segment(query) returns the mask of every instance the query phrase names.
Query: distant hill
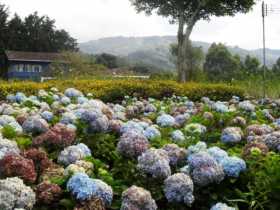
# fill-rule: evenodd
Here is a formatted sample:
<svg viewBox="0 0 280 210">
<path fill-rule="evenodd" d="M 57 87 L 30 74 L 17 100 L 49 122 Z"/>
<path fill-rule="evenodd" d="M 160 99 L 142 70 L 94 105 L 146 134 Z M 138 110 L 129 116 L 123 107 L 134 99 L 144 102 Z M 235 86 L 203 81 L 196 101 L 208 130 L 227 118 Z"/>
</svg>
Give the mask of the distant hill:
<svg viewBox="0 0 280 210">
<path fill-rule="evenodd" d="M 170 44 L 175 43 L 177 40 L 175 36 L 161 36 L 139 37 L 114 37 L 104 38 L 83 43 L 79 44 L 80 50 L 83 52 L 93 54 L 108 53 L 123 57 L 128 59 L 131 63 L 142 62 L 163 69 L 167 70 L 171 70 L 175 68 L 174 64 L 170 60 L 170 55 L 169 50 Z M 247 55 L 256 56 L 261 62 L 262 58 L 262 49 L 248 50 L 237 47 L 228 46 L 231 53 L 240 55 L 242 59 Z M 268 65 L 272 66 L 280 56 L 280 50 L 267 49 L 267 57 Z M 201 42 L 193 42 L 194 45 L 202 47 L 204 52 L 206 53 L 210 47 L 211 43 Z"/>
</svg>

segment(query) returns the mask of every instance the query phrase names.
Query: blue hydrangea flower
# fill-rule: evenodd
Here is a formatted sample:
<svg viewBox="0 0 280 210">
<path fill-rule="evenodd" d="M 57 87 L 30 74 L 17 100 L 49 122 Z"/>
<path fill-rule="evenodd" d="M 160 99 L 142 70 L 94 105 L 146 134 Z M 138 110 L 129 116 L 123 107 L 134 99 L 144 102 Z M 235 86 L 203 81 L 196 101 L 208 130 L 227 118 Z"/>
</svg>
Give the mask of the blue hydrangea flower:
<svg viewBox="0 0 280 210">
<path fill-rule="evenodd" d="M 249 101 L 242 101 L 244 102 L 240 102 L 238 106 L 239 106 L 239 108 L 245 111 L 250 112 L 254 112 L 255 110 L 255 105 L 254 105 Z"/>
<path fill-rule="evenodd" d="M 159 130 L 154 126 L 149 126 L 151 127 L 146 128 L 144 132 L 145 137 L 149 139 L 150 140 L 156 138 L 161 137 L 161 134 Z"/>
<path fill-rule="evenodd" d="M 178 130 L 176 130 L 171 133 L 171 137 L 173 141 L 173 142 L 178 143 L 183 142 L 185 141 L 185 137 L 182 131 Z"/>
<path fill-rule="evenodd" d="M 215 111 L 222 113 L 230 112 L 229 111 L 228 105 L 227 107 L 223 102 L 221 102 L 217 101 L 219 102 L 214 103 L 212 107 Z"/>
<path fill-rule="evenodd" d="M 38 134 L 43 133 L 47 131 L 49 127 L 48 123 L 43 119 L 39 117 L 35 116 L 34 116 L 27 118 L 24 122 L 22 126 L 23 130 L 27 133 L 31 133 L 35 134 L 40 133 Z"/>
<path fill-rule="evenodd" d="M 11 141 L 7 139 L 3 139 L 0 134 L 0 160 L 7 154 L 19 154 L 20 152 L 19 148 L 18 147 L 16 142 L 15 141 Z"/>
<path fill-rule="evenodd" d="M 77 119 L 76 115 L 72 112 L 65 112 L 64 114 L 63 112 L 61 119 L 60 118 L 60 123 L 67 125 L 68 124 L 73 124 L 75 123 Z"/>
<path fill-rule="evenodd" d="M 6 96 L 6 100 L 13 103 L 16 102 L 16 98 L 15 95 L 11 94 L 9 94 Z"/>
<path fill-rule="evenodd" d="M 228 153 L 227 152 L 223 150 L 218 147 L 212 147 L 208 149 L 207 152 L 219 163 L 221 163 L 224 159 L 228 157 Z"/>
<path fill-rule="evenodd" d="M 21 92 L 17 92 L 15 96 L 15 98 L 16 102 L 21 103 L 25 101 L 27 97 L 26 96 L 25 94 Z"/>
<path fill-rule="evenodd" d="M 210 210 L 237 210 L 233 207 L 230 207 L 227 205 L 223 203 L 219 203 L 215 204 L 214 206 L 212 206 Z"/>
<path fill-rule="evenodd" d="M 98 109 L 87 109 L 83 111 L 82 110 L 81 116 L 81 120 L 85 121 L 86 122 L 92 122 L 96 120 L 98 118 L 102 116 L 102 112 Z"/>
<path fill-rule="evenodd" d="M 226 157 L 228 158 L 224 158 L 221 162 L 221 164 L 226 175 L 230 177 L 238 178 L 241 172 L 242 172 L 246 170 L 246 164 L 244 160 L 240 158 L 236 157 Z"/>
<path fill-rule="evenodd" d="M 88 100 L 86 97 L 82 96 L 77 98 L 77 103 L 79 104 L 83 104 L 89 101 Z"/>
<path fill-rule="evenodd" d="M 65 90 L 64 95 L 70 98 L 74 98 L 79 97 L 84 95 L 78 90 L 74 88 L 69 88 Z"/>
<path fill-rule="evenodd" d="M 183 114 L 181 114 L 176 116 L 175 119 L 176 124 L 181 125 L 183 125 L 190 117 L 191 116 L 187 113 Z"/>
<path fill-rule="evenodd" d="M 53 119 L 54 116 L 52 112 L 48 111 L 45 111 L 41 113 L 41 117 L 49 122 Z"/>
<path fill-rule="evenodd" d="M 164 182 L 164 189 L 165 197 L 167 198 L 168 202 L 177 203 L 183 203 L 189 206 L 194 202 L 194 198 L 193 193 L 194 188 L 192 179 L 187 175 L 182 173 L 178 173 L 168 177 Z"/>
<path fill-rule="evenodd" d="M 123 134 L 124 133 L 128 132 L 132 130 L 135 130 L 141 133 L 145 132 L 144 131 L 143 125 L 142 127 L 138 122 L 133 121 L 129 121 L 127 122 L 121 126 L 120 132 Z"/>
<path fill-rule="evenodd" d="M 86 201 L 84 200 L 89 200 L 93 198 L 97 198 L 101 199 L 104 204 L 108 207 L 110 206 L 113 199 L 113 192 L 111 187 L 104 182 L 100 180 L 96 179 L 93 179 L 89 178 L 87 174 L 83 173 L 76 173 L 75 175 L 71 177 L 67 183 L 67 189 L 75 196 L 77 200 Z"/>
<path fill-rule="evenodd" d="M 109 122 L 108 118 L 104 115 L 102 115 L 102 116 L 91 122 L 90 123 L 89 128 L 89 132 L 93 133 L 100 132 L 104 132 L 108 131 L 109 127 Z"/>
<path fill-rule="evenodd" d="M 175 125 L 175 118 L 170 115 L 166 114 L 162 114 L 164 115 L 159 116 L 156 121 L 159 126 L 164 127 L 171 127 Z"/>
<path fill-rule="evenodd" d="M 64 105 L 67 105 L 71 103 L 71 99 L 69 97 L 63 96 L 60 101 L 62 101 L 60 102 Z"/>
</svg>

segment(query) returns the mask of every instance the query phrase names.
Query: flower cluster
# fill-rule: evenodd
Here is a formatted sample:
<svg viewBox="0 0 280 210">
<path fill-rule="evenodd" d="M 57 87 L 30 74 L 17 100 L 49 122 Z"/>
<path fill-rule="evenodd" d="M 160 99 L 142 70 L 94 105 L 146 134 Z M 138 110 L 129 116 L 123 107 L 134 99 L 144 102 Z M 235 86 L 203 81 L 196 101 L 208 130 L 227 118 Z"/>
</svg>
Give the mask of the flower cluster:
<svg viewBox="0 0 280 210">
<path fill-rule="evenodd" d="M 67 146 L 69 146 L 75 141 L 76 135 L 75 130 L 72 129 L 62 124 L 56 124 L 55 126 L 51 128 L 46 132 L 36 137 L 33 141 L 33 145 L 36 146 L 44 146 L 42 145 L 50 146 L 54 146 L 59 148 L 63 148 Z"/>
<path fill-rule="evenodd" d="M 25 185 L 24 184 L 22 180 L 16 177 L 12 178 L 8 178 L 3 180 L 0 180 L 0 204 L 1 210 L 13 210 L 16 208 L 22 208 L 27 210 L 31 210 L 36 201 L 35 198 L 35 194 L 31 188 Z"/>
<path fill-rule="evenodd" d="M 210 210 L 237 210 L 233 207 L 230 207 L 227 205 L 223 203 L 219 203 L 215 204 L 214 206 L 212 206 Z"/>
<path fill-rule="evenodd" d="M 138 164 L 137 166 L 140 171 L 145 174 L 149 175 L 154 178 L 164 179 L 171 175 L 171 169 L 169 165 L 170 162 L 168 154 L 165 150 L 159 149 L 154 149 L 152 148 L 143 153 L 142 155 L 138 157 Z"/>
<path fill-rule="evenodd" d="M 34 183 L 36 179 L 37 175 L 33 161 L 29 159 L 27 159 L 19 155 L 7 154 L 9 155 L 4 156 L 4 158 L 0 160 L 0 170 L 1 174 L 7 177 L 12 177 L 17 176 L 21 178 L 25 181 L 30 183 Z"/>
<path fill-rule="evenodd" d="M 89 178 L 87 174 L 81 173 L 77 173 L 71 177 L 67 183 L 67 189 L 74 195 L 76 199 L 84 201 L 85 200 L 89 200 L 92 198 L 97 198 L 101 199 L 103 203 L 107 206 L 110 206 L 113 198 L 113 193 L 112 188 L 102 181 L 97 179 L 93 179 Z"/>
<path fill-rule="evenodd" d="M 190 123 L 192 124 L 187 124 L 184 129 L 188 134 L 195 134 L 199 135 L 204 134 L 207 130 L 208 129 L 204 126 L 200 124 L 196 123 Z"/>
<path fill-rule="evenodd" d="M 166 114 L 162 114 L 164 115 L 159 116 L 156 121 L 159 126 L 162 127 L 170 127 L 174 126 L 176 122 L 174 118 L 175 117 L 171 117 L 173 116 Z"/>
<path fill-rule="evenodd" d="M 58 185 L 45 182 L 43 182 L 39 184 L 36 189 L 36 199 L 40 202 L 46 204 L 51 204 L 51 203 L 56 201 L 59 200 L 59 199 L 62 194 L 62 190 Z"/>
<path fill-rule="evenodd" d="M 224 129 L 222 133 L 221 140 L 224 143 L 228 144 L 232 144 L 240 142 L 242 140 L 243 134 L 242 130 L 238 127 L 229 127 L 225 129 Z"/>
<path fill-rule="evenodd" d="M 49 124 L 43 119 L 39 117 L 37 117 L 33 116 L 35 117 L 30 117 L 25 120 L 22 126 L 23 129 L 25 133 L 39 134 L 43 133 L 47 131 L 49 127 Z"/>
<path fill-rule="evenodd" d="M 10 154 L 15 154 L 15 155 L 20 153 L 20 151 L 18 147 L 16 142 L 6 139 L 3 139 L 0 135 L 0 161 L 5 155 Z"/>
<path fill-rule="evenodd" d="M 140 187 L 134 186 L 132 186 L 122 193 L 122 204 L 120 209 L 123 210 L 156 210 L 157 208 L 156 202 L 155 201 L 152 197 L 150 192 Z"/>
<path fill-rule="evenodd" d="M 166 144 L 162 149 L 166 151 L 168 155 L 170 161 L 170 165 L 173 166 L 177 166 L 184 165 L 186 162 L 187 150 L 181 148 L 175 144 Z"/>
<path fill-rule="evenodd" d="M 136 130 L 132 130 L 130 131 L 125 133 L 121 136 L 119 141 L 117 147 L 118 152 L 127 157 L 134 158 L 136 158 L 144 152 L 149 148 L 149 142 L 145 136 L 141 133 L 140 133 Z"/>
<path fill-rule="evenodd" d="M 183 203 L 189 206 L 194 202 L 194 198 L 193 193 L 194 188 L 192 179 L 189 176 L 182 173 L 178 173 L 168 177 L 164 182 L 164 192 L 166 197 L 169 202 L 179 203 Z"/>
<path fill-rule="evenodd" d="M 61 152 L 58 157 L 58 162 L 63 164 L 67 166 L 68 165 L 72 163 L 74 163 L 78 160 L 81 160 L 86 157 L 91 156 L 91 152 L 90 150 L 85 144 L 81 143 L 80 144 L 67 147 L 62 151 Z"/>
</svg>

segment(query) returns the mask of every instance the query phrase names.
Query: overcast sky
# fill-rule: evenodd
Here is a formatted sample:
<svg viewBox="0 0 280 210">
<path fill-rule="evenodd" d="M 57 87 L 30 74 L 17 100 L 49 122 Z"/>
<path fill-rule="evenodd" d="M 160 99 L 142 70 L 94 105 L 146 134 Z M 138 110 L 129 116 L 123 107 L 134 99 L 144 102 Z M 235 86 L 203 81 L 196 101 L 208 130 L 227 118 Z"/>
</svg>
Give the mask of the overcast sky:
<svg viewBox="0 0 280 210">
<path fill-rule="evenodd" d="M 41 15 L 47 15 L 56 20 L 56 24 L 58 28 L 63 28 L 70 32 L 72 36 L 76 38 L 79 42 L 83 42 L 104 37 L 117 36 L 128 36 L 175 35 L 177 31 L 176 25 L 170 25 L 168 20 L 155 15 L 149 18 L 143 14 L 137 14 L 134 9 L 127 0 L 46 0 L 0 0 L 0 2 L 8 5 L 12 14 L 16 12 L 21 16 L 25 16 L 36 11 Z M 217 42 L 222 42 L 228 45 L 237 46 L 244 48 L 251 49 L 260 48 L 262 44 L 261 5 L 259 3 L 250 14 L 242 15 L 238 15 L 233 18 L 228 17 L 218 18 L 214 18 L 209 22 L 202 21 L 197 24 L 191 38 L 196 41 Z M 267 19 L 267 46 L 270 48 L 276 48 L 280 49 L 280 14 L 276 15 L 270 15 Z M 269 5 L 272 4 L 276 7 L 280 8 L 280 4 L 279 0 L 265 0 Z"/>
</svg>

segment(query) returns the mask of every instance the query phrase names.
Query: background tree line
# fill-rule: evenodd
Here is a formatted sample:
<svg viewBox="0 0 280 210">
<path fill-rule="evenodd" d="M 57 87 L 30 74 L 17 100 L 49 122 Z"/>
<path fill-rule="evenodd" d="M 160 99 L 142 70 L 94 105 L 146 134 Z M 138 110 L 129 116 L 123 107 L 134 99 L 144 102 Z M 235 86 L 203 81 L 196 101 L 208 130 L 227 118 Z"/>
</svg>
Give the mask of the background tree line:
<svg viewBox="0 0 280 210">
<path fill-rule="evenodd" d="M 76 39 L 70 36 L 68 32 L 62 29 L 56 29 L 55 21 L 47 16 L 39 16 L 37 12 L 31 14 L 24 18 L 21 18 L 16 14 L 10 17 L 8 8 L 4 5 L 0 3 L 0 51 L 7 50 L 29 51 L 38 52 L 49 52 L 72 51 L 78 51 L 77 45 L 78 46 Z"/>
</svg>

